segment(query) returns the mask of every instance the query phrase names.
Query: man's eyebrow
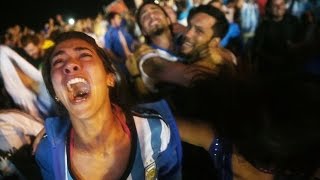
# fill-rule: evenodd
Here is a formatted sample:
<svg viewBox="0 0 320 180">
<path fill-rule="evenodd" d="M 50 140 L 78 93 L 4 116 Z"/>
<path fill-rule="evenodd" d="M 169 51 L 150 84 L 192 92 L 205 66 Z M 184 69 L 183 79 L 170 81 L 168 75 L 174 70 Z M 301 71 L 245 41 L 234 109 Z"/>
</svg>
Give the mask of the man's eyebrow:
<svg viewBox="0 0 320 180">
<path fill-rule="evenodd" d="M 141 10 L 141 11 L 140 15 L 144 14 L 149 11 L 152 10 L 153 11 L 158 9 L 161 10 L 157 7 L 155 7 L 151 6 L 151 7 L 148 8 L 150 9 L 145 9 Z"/>
<path fill-rule="evenodd" d="M 140 16 L 140 17 L 146 13 L 148 11 L 144 9 L 142 11 L 141 9 Z"/>
<path fill-rule="evenodd" d="M 194 25 L 195 29 L 203 31 L 203 27 L 199 25 Z"/>
</svg>

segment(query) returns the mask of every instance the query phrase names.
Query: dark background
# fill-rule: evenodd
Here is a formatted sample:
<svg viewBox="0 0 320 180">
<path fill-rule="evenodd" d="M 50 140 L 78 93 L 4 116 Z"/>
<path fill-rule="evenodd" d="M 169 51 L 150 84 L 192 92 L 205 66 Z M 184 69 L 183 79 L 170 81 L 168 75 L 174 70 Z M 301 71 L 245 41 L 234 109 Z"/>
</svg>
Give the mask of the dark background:
<svg viewBox="0 0 320 180">
<path fill-rule="evenodd" d="M 32 1 L 28 0 L 1 0 L 0 5 L 0 30 L 1 36 L 8 27 L 18 24 L 23 26 L 27 26 L 39 32 L 44 26 L 45 22 L 47 22 L 50 17 L 54 18 L 56 14 L 61 14 L 66 22 L 69 17 L 78 18 L 91 17 L 95 17 L 99 12 L 103 12 L 104 6 L 108 5 L 113 0 L 41 0 Z"/>
</svg>

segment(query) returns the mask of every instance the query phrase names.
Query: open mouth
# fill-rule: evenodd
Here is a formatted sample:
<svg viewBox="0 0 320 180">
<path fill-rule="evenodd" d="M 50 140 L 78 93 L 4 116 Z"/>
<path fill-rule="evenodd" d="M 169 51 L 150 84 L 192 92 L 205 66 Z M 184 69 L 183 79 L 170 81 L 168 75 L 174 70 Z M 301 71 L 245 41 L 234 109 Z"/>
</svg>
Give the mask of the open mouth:
<svg viewBox="0 0 320 180">
<path fill-rule="evenodd" d="M 69 80 L 67 83 L 67 88 L 69 93 L 70 93 L 72 101 L 75 102 L 79 102 L 83 101 L 87 99 L 90 93 L 90 86 L 88 82 L 85 79 L 81 78 L 76 78 Z"/>
<path fill-rule="evenodd" d="M 189 42 L 190 41 L 185 41 L 182 45 L 183 47 L 188 48 L 193 48 L 193 43 Z"/>
<path fill-rule="evenodd" d="M 149 25 L 150 26 L 154 26 L 158 24 L 159 24 L 158 20 L 152 20 Z"/>
</svg>

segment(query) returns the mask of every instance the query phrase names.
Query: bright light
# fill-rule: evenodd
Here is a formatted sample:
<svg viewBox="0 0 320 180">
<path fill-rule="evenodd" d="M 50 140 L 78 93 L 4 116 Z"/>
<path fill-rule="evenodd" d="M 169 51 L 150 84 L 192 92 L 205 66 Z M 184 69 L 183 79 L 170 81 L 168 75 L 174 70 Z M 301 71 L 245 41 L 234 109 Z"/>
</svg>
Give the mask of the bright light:
<svg viewBox="0 0 320 180">
<path fill-rule="evenodd" d="M 68 20 L 68 24 L 73 25 L 74 25 L 75 21 L 73 18 L 69 18 Z"/>
</svg>

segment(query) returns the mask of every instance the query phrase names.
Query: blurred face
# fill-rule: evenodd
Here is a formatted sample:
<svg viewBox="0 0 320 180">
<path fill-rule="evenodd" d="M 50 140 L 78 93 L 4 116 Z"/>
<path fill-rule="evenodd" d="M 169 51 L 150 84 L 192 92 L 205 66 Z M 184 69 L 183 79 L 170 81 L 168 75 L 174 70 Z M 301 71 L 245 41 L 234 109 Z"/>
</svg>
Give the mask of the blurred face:
<svg viewBox="0 0 320 180">
<path fill-rule="evenodd" d="M 59 14 L 56 15 L 56 20 L 59 22 L 63 21 L 63 19 L 61 15 Z"/>
<path fill-rule="evenodd" d="M 122 19 L 120 15 L 117 14 L 117 16 L 116 14 L 113 20 L 113 25 L 116 27 L 120 27 Z"/>
<path fill-rule="evenodd" d="M 61 103 L 65 106 L 71 116 L 75 116 L 81 118 L 89 118 L 97 113 L 109 99 L 107 84 L 112 83 L 113 85 L 114 79 L 112 73 L 107 73 L 101 59 L 91 45 L 85 41 L 78 39 L 71 39 L 60 43 L 55 49 L 51 61 L 51 79 L 54 90 Z"/>
<path fill-rule="evenodd" d="M 38 59 L 40 55 L 40 48 L 32 43 L 28 43 L 27 46 L 24 47 L 25 52 L 30 56 L 35 59 Z"/>
<path fill-rule="evenodd" d="M 170 22 L 168 18 L 165 14 L 158 6 L 151 4 L 147 4 L 142 8 L 140 12 L 139 21 L 141 24 L 142 28 L 142 32 L 147 36 L 151 36 L 161 34 L 164 30 L 169 28 L 169 24 Z"/>
<path fill-rule="evenodd" d="M 185 55 L 190 55 L 201 50 L 202 48 L 207 47 L 208 44 L 211 40 L 214 34 L 212 27 L 215 23 L 215 19 L 211 16 L 205 13 L 198 13 L 193 16 L 189 23 L 187 31 L 185 33 L 185 38 L 181 47 L 181 53 Z"/>
<path fill-rule="evenodd" d="M 175 0 L 175 3 L 179 11 L 180 9 L 180 11 L 186 9 L 187 7 L 187 2 L 188 4 L 187 0 Z"/>
<path fill-rule="evenodd" d="M 284 0 L 274 0 L 272 1 L 272 5 L 271 9 L 272 13 L 275 18 L 275 19 L 279 19 L 281 20 L 284 15 L 286 11 L 286 7 L 285 2 Z"/>
</svg>

